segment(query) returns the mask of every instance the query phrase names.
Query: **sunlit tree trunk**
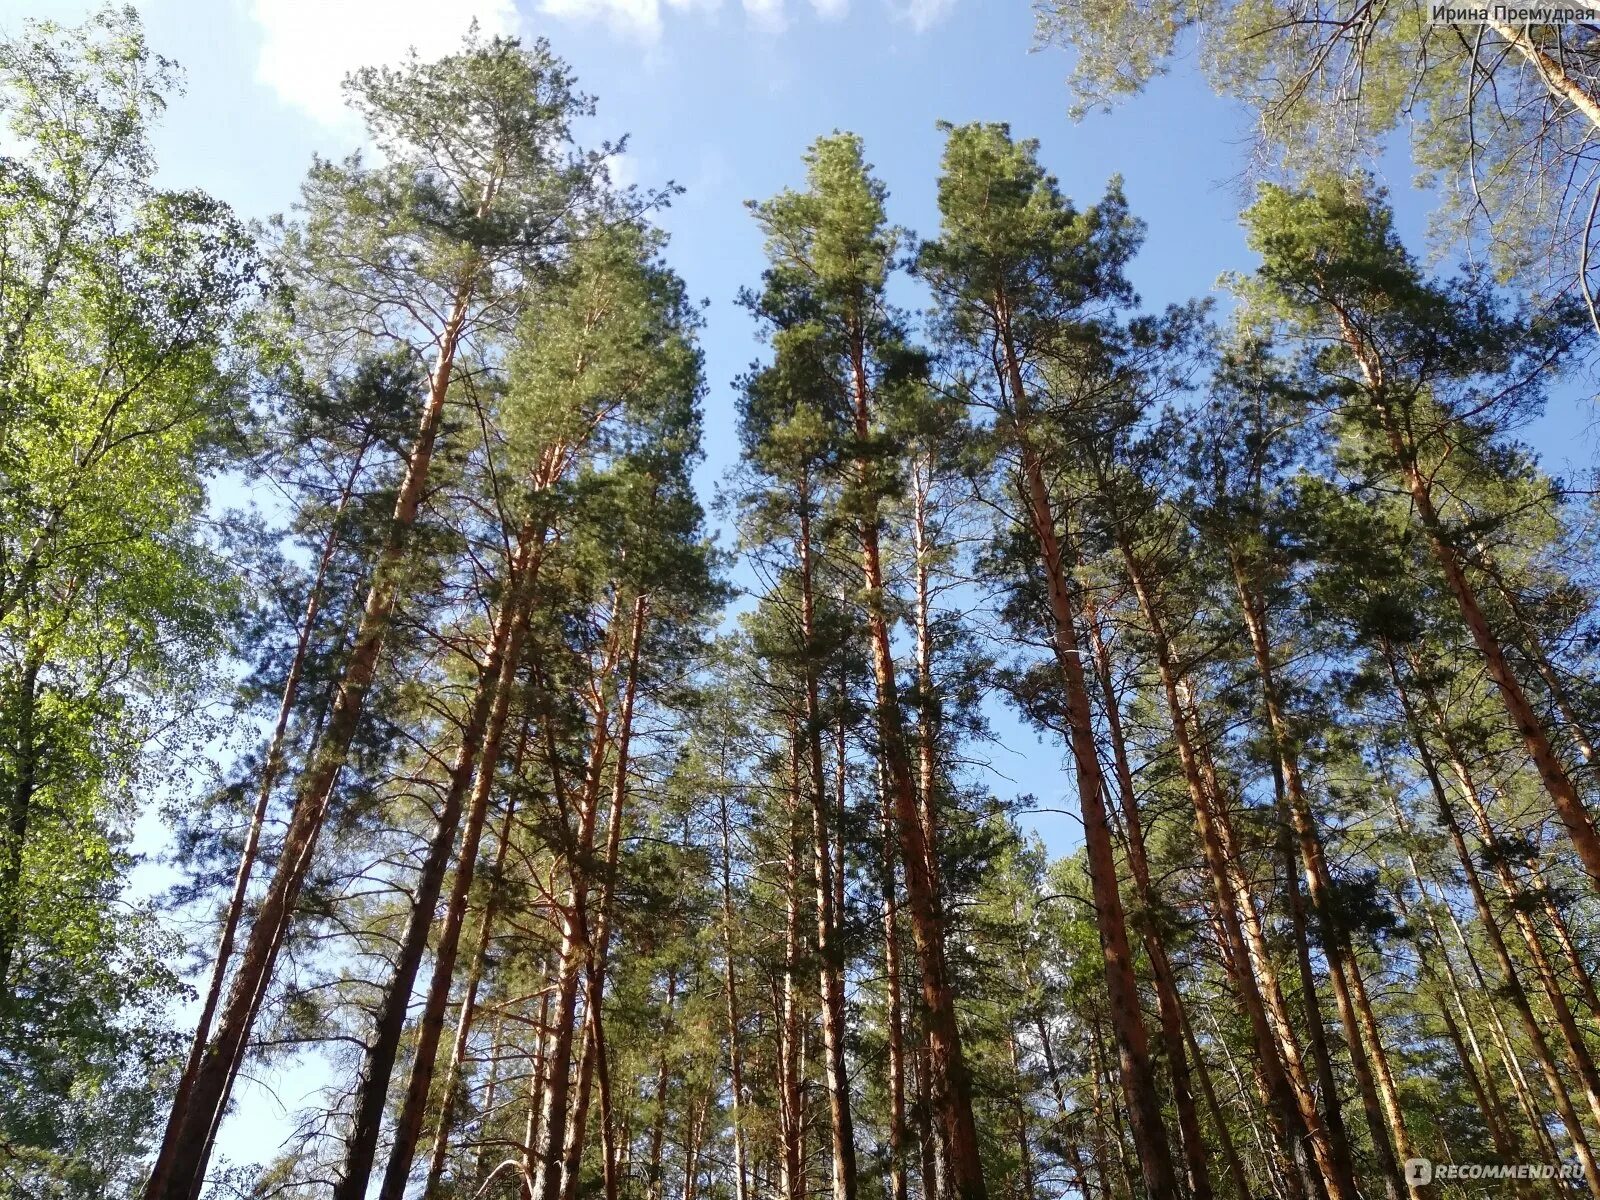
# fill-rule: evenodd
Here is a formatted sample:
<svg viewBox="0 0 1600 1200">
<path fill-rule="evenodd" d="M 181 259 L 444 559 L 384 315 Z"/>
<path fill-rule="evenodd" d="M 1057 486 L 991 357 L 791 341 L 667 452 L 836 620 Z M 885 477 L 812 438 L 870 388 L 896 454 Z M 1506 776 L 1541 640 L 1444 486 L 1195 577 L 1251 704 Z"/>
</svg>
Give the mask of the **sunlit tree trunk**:
<svg viewBox="0 0 1600 1200">
<path fill-rule="evenodd" d="M 158 1153 L 167 1170 L 157 1187 L 146 1186 L 146 1200 L 190 1200 L 201 1188 L 216 1127 L 313 858 L 336 782 L 360 722 L 379 663 L 396 601 L 410 535 L 424 496 L 460 340 L 466 325 L 473 287 L 461 284 L 439 338 L 427 395 L 383 545 L 373 569 L 372 582 L 331 713 L 314 758 L 300 777 L 277 865 L 258 906 L 214 1034 L 193 1077 L 181 1119 L 168 1121 L 174 1131 Z"/>
<path fill-rule="evenodd" d="M 1520 1018 L 1591 1194 L 1600 1197 L 1600 1174 L 1584 1130 L 1545 1039 L 1543 1028 L 1534 1014 L 1487 897 L 1439 773 L 1408 689 L 1404 685 L 1393 648 L 1386 642 L 1379 644 L 1407 724 L 1412 744 L 1432 790 L 1444 826 L 1455 849 L 1485 935 L 1494 954 L 1504 980 L 1502 991 Z"/>
</svg>

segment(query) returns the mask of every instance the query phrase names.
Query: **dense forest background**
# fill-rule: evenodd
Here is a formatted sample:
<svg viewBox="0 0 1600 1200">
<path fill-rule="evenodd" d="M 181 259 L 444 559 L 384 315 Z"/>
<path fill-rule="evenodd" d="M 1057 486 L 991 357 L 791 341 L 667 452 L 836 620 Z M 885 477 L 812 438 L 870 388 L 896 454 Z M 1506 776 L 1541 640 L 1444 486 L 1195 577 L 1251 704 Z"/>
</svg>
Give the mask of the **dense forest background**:
<svg viewBox="0 0 1600 1200">
<path fill-rule="evenodd" d="M 661 227 L 676 185 L 624 182 L 620 144 L 588 141 L 596 104 L 549 43 L 484 35 L 346 80 L 363 151 L 310 163 L 293 210 L 261 224 L 158 176 L 150 135 L 180 77 L 127 8 L 72 26 L 19 21 L 0 53 L 0 711 L 0 1197 L 604 1197 L 608 1200 L 1354 1199 L 1600 1193 L 1600 832 L 1595 825 L 1600 640 L 1593 472 L 1550 474 L 1523 438 L 1551 403 L 1586 412 L 1600 327 L 1592 288 L 1600 50 L 1592 27 L 1429 26 L 1422 6 L 1095 2 L 1038 8 L 1039 44 L 1068 50 L 1068 105 L 1114 106 L 1185 53 L 1252 118 L 1245 260 L 1217 296 L 1146 306 L 1129 280 L 1147 233 L 1117 179 L 1074 200 L 1005 123 L 943 124 L 935 228 L 898 228 L 864 140 L 839 131 L 815 139 L 786 189 L 747 206 L 766 259 L 738 296 L 758 338 L 737 381 L 706 378 L 703 307 Z M 1429 247 L 1406 242 L 1373 164 L 1403 146 L 1441 206 Z M 285 1070 L 315 1081 L 282 1145 L 250 1142 L 262 1095 Z M 704 487 L 707 396 L 732 384 L 737 462 Z M 1003 751 L 1068 763 L 1049 796 L 1020 795 L 993 765 Z M 1047 808 L 1073 819 L 1068 853 L 1037 836 Z M 1509 1165 L 1510 1180 L 1445 1178 Z"/>
</svg>

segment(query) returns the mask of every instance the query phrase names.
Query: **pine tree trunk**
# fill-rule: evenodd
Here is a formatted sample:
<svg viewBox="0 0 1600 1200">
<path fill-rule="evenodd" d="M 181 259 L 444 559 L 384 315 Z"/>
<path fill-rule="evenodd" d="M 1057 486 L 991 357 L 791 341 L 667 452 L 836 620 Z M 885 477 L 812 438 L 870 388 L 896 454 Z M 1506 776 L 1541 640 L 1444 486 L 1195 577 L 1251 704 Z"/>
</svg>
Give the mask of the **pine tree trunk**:
<svg viewBox="0 0 1600 1200">
<path fill-rule="evenodd" d="M 972 1109 L 971 1082 L 963 1055 L 944 943 L 944 920 L 936 884 L 929 871 L 937 850 L 928 844 L 908 753 L 884 596 L 884 581 L 879 549 L 879 513 L 868 461 L 859 458 L 854 465 L 862 487 L 859 528 L 868 635 L 874 679 L 880 745 L 895 801 L 902 862 L 919 966 L 929 1039 L 931 1096 L 946 1141 L 954 1200 L 985 1200 L 986 1190 Z M 855 413 L 855 436 L 864 447 L 872 437 L 863 347 L 858 340 L 853 346 L 851 366 Z"/>
<path fill-rule="evenodd" d="M 915 1068 L 915 1112 L 917 1120 L 919 1147 L 919 1174 L 922 1185 L 922 1200 L 948 1200 L 941 1164 L 941 1156 L 937 1129 L 933 1120 L 929 1078 L 929 1059 L 926 1035 L 916 1037 Z"/>
<path fill-rule="evenodd" d="M 1072 596 L 1042 463 L 1031 442 L 1026 391 L 1009 331 L 1002 325 L 1021 466 L 1021 497 L 1040 555 L 1054 627 L 1050 639 L 1063 680 L 1088 869 L 1101 946 L 1110 1020 L 1117 1047 L 1121 1086 L 1126 1095 L 1135 1147 L 1151 1200 L 1177 1200 L 1179 1193 L 1144 1027 L 1110 829 Z"/>
<path fill-rule="evenodd" d="M 594 701 L 592 741 L 584 784 L 578 806 L 579 826 L 565 855 L 569 881 L 566 903 L 561 906 L 562 939 L 557 970 L 549 1061 L 541 1103 L 540 1135 L 535 1147 L 533 1169 L 533 1200 L 557 1200 L 560 1194 L 564 1144 L 572 1085 L 573 1047 L 578 1021 L 578 1002 L 583 969 L 592 952 L 587 904 L 589 884 L 587 862 L 592 856 L 601 787 L 610 745 L 609 714 L 603 699 Z M 608 652 L 605 673 L 611 669 L 611 656 Z"/>
<path fill-rule="evenodd" d="M 350 654 L 346 662 L 334 706 L 316 754 L 300 778 L 276 868 L 259 905 L 213 1037 L 195 1074 L 185 1113 L 157 1155 L 168 1165 L 161 1189 L 146 1188 L 146 1200 L 191 1200 L 202 1186 L 217 1125 L 306 878 L 341 769 L 364 711 L 397 600 L 410 534 L 424 496 L 458 346 L 467 318 L 473 286 L 462 284 L 440 337 L 428 394 Z"/>
<path fill-rule="evenodd" d="M 722 853 L 721 876 L 724 964 L 724 986 L 729 1047 L 729 1114 L 734 1154 L 734 1200 L 748 1200 L 749 1194 L 744 1119 L 744 1088 L 742 1036 L 736 984 L 732 871 L 732 843 L 726 793 L 720 790 L 718 796 Z M 892 1200 L 904 1200 L 904 1196 L 895 1196 Z"/>
<path fill-rule="evenodd" d="M 889 1171 L 889 1200 L 908 1200 L 906 1129 L 905 1056 L 900 976 L 901 972 L 898 921 L 898 897 L 893 827 L 894 816 L 880 770 L 879 777 L 882 847 L 882 882 L 884 909 L 884 966 L 886 993 L 887 1080 L 889 1093 L 888 1132 L 890 1162 Z"/>
<path fill-rule="evenodd" d="M 1187 1046 L 1195 1077 L 1198 1081 L 1212 1121 L 1217 1143 L 1234 1189 L 1236 1200 L 1248 1200 L 1253 1192 L 1215 1092 L 1209 1069 L 1197 1043 L 1186 1010 L 1180 1007 L 1181 1032 Z"/>
<path fill-rule="evenodd" d="M 356 1101 L 341 1174 L 332 1191 L 333 1200 L 365 1200 L 385 1112 L 391 1077 L 398 1057 L 415 984 L 427 948 L 466 799 L 500 679 L 501 660 L 538 565 L 544 537 L 531 523 L 520 535 L 509 569 L 504 600 L 494 621 L 492 633 L 449 774 L 448 783 L 412 895 L 412 903 L 378 1009 L 356 1085 Z"/>
<path fill-rule="evenodd" d="M 1236 873 L 1220 794 L 1208 783 L 1191 737 L 1183 683 L 1178 677 L 1171 643 L 1144 569 L 1125 534 L 1119 532 L 1119 550 L 1154 646 L 1157 670 L 1168 708 L 1179 761 L 1195 813 L 1196 829 L 1212 881 L 1218 921 L 1233 964 L 1233 980 L 1251 1027 L 1279 1136 L 1290 1151 L 1300 1150 L 1302 1132 L 1315 1166 L 1298 1157 L 1308 1193 L 1314 1196 L 1324 1188 L 1330 1200 L 1354 1200 L 1357 1192 L 1347 1164 L 1337 1155 L 1305 1080 L 1303 1065 L 1272 966 L 1261 939 L 1253 905 Z"/>
<path fill-rule="evenodd" d="M 1293 1168 L 1293 1161 L 1277 1140 L 1266 1135 L 1253 1107 L 1245 1099 L 1248 1091 L 1231 1047 L 1221 1034 L 1214 1012 L 1211 1017 L 1213 1040 L 1220 1048 L 1249 1123 L 1262 1169 L 1260 1173 L 1272 1181 L 1274 1191 L 1281 1200 L 1304 1200 L 1305 1192 L 1302 1179 Z M 1258 1065 L 1253 1071 L 1255 1089 L 1265 1108 L 1270 1112 L 1272 1101 Z M 1229 957 L 1223 936 L 1213 920 L 1214 938 L 1224 961 L 1225 971 Z"/>
<path fill-rule="evenodd" d="M 1018 1086 L 1012 1098 L 1014 1111 L 1015 1131 L 1018 1142 L 1019 1185 L 1015 1191 L 1015 1200 L 1034 1200 L 1035 1188 L 1027 1094 L 1021 1086 L 1025 1081 L 1022 1071 L 1016 1038 L 1013 1033 L 1007 1040 L 1013 1078 Z"/>
<path fill-rule="evenodd" d="M 654 1112 L 650 1135 L 646 1173 L 647 1195 L 651 1200 L 664 1200 L 663 1152 L 667 1114 L 667 1095 L 670 1076 L 667 1057 L 664 1048 L 659 1056 L 658 1070 L 654 1098 Z M 669 970 L 666 995 L 666 1011 L 670 1014 L 675 1003 L 678 980 L 676 971 Z"/>
<path fill-rule="evenodd" d="M 829 1103 L 833 1200 L 856 1200 L 856 1163 L 845 1046 L 846 1026 L 843 949 L 838 936 L 829 794 L 825 786 L 818 674 L 819 649 L 816 626 L 809 488 L 801 495 L 798 549 L 801 593 L 801 620 L 805 651 L 805 721 L 814 844 L 816 946 L 824 1055 L 824 1080 Z"/>
<path fill-rule="evenodd" d="M 1443 961 L 1450 998 L 1448 1003 L 1441 997 L 1441 1016 L 1449 1028 L 1458 1032 L 1476 1069 L 1474 1074 L 1481 1084 L 1480 1107 L 1502 1161 L 1518 1161 L 1522 1150 L 1494 1083 L 1493 1073 L 1476 1034 L 1456 968 L 1434 913 L 1415 857 L 1407 847 L 1405 854 L 1410 874 L 1422 900 L 1422 915 L 1433 936 L 1433 953 L 1420 959 L 1422 974 L 1440 991 L 1440 984 L 1432 963 Z M 1527 1116 L 1539 1123 L 1526 1104 L 1525 1086 L 1520 1082 L 1520 1070 L 1515 1061 L 1502 1056 L 1502 1064 Z M 1491 1000 L 1490 1021 L 1497 1051 L 1503 1049 L 1503 1027 Z M 1409 922 L 1413 916 L 1401 890 L 1396 888 L 1392 895 L 1401 916 Z M 1389 803 L 1403 838 L 1409 836 L 1404 816 L 1394 795 Z M 1492 996 L 1486 980 L 1476 974 L 1479 993 Z M 1552 1149 L 1547 1161 L 1553 1165 L 1558 1161 Z M 1547 1138 L 1539 1140 L 1542 1148 L 1547 1142 Z"/>
<path fill-rule="evenodd" d="M 465 816 L 452 889 L 436 939 L 433 970 L 415 1035 L 414 1055 L 379 1193 L 379 1200 L 403 1200 L 427 1107 L 480 845 L 522 656 L 521 651 L 529 621 L 533 572 L 520 574 L 514 595 L 507 599 L 510 617 Z"/>
<path fill-rule="evenodd" d="M 1167 1053 L 1173 1100 L 1177 1115 L 1190 1200 L 1209 1200 L 1213 1193 L 1206 1145 L 1195 1108 L 1188 1056 L 1182 1035 L 1183 1011 L 1174 971 L 1154 919 L 1157 902 L 1151 880 L 1143 828 L 1123 731 L 1121 713 L 1113 682 L 1109 652 L 1100 631 L 1099 617 L 1090 594 L 1082 593 L 1084 621 L 1092 652 L 1111 749 L 1130 867 L 1139 904 L 1148 917 L 1140 934 L 1150 962 L 1163 1040 Z"/>
<path fill-rule="evenodd" d="M 339 526 L 364 465 L 371 439 L 363 442 L 340 491 L 338 503 L 331 516 L 299 626 L 295 650 L 285 682 L 258 787 L 256 802 L 243 846 L 233 888 L 225 909 L 212 969 L 184 1069 L 175 1088 L 161 1147 L 146 1185 L 146 1194 L 159 1197 L 166 1186 L 171 1156 L 204 1055 L 243 917 L 274 787 L 283 773 L 285 741 L 321 605 L 326 578 L 339 544 Z M 0 953 L 0 985 L 6 978 L 9 956 Z M 5 885 L 0 884 L 0 895 L 10 894 Z"/>
<path fill-rule="evenodd" d="M 492 892 L 482 911 L 478 940 L 470 959 L 464 994 L 460 1004 L 451 1055 L 442 1089 L 442 1098 L 422 1194 L 424 1200 L 431 1200 L 438 1192 L 448 1151 L 453 1118 L 453 1098 L 465 1064 L 478 993 L 493 931 L 495 912 L 494 895 Z M 497 880 L 502 876 L 515 816 L 515 798 L 508 798 L 505 815 L 500 828 L 491 876 Z M 518 751 L 519 762 L 527 739 L 526 727 Z"/>
<path fill-rule="evenodd" d="M 800 753 L 796 732 L 790 729 L 790 785 L 788 798 L 785 873 L 786 890 L 784 968 L 781 995 L 781 1017 L 778 1029 L 779 1048 L 778 1077 L 780 1104 L 780 1133 L 782 1141 L 781 1174 L 783 1200 L 804 1200 L 804 1130 L 802 1069 L 803 1057 L 800 1046 L 800 1007 L 798 975 L 801 950 L 799 889 L 798 816 L 801 802 Z"/>
<path fill-rule="evenodd" d="M 599 865 L 602 877 L 592 949 L 585 969 L 584 1038 L 562 1153 L 560 1200 L 577 1200 L 594 1073 L 601 1047 L 601 1019 L 612 929 L 611 912 L 623 814 L 628 794 L 628 777 L 641 648 L 648 609 L 648 597 L 636 596 L 627 635 L 628 655 L 619 710 L 611 795 L 605 847 Z M 580 850 L 580 861 L 589 858 L 592 847 Z"/>
<path fill-rule="evenodd" d="M 1465 574 L 1460 553 L 1447 537 L 1433 500 L 1431 481 L 1424 473 L 1387 396 L 1381 366 L 1349 325 L 1341 319 L 1343 337 L 1356 358 L 1384 428 L 1385 435 L 1451 594 L 1496 686 L 1512 724 L 1516 728 L 1585 869 L 1595 883 L 1600 885 L 1600 836 L 1582 800 L 1554 750 L 1488 622 L 1475 591 Z"/>
<path fill-rule="evenodd" d="M 1512 921 L 1522 938 L 1567 1049 L 1568 1062 L 1582 1089 L 1593 1121 L 1600 1127 L 1600 1074 L 1553 969 L 1521 888 L 1504 858 L 1493 853 L 1498 840 L 1476 790 L 1476 784 L 1437 706 L 1430 702 L 1430 709 L 1451 767 L 1486 850 L 1493 857 L 1493 868 L 1505 895 Z"/>
<path fill-rule="evenodd" d="M 1572 1105 L 1569 1094 L 1552 1057 L 1541 1026 L 1533 1011 L 1485 892 L 1425 737 L 1408 690 L 1404 686 L 1392 648 L 1385 640 L 1380 646 L 1406 720 L 1412 742 L 1432 789 L 1439 811 L 1440 819 L 1450 836 L 1484 930 L 1505 981 L 1502 991 L 1518 1013 L 1582 1171 L 1592 1196 L 1600 1197 L 1600 1173 L 1583 1128 Z"/>
<path fill-rule="evenodd" d="M 1250 582 L 1239 552 L 1230 549 L 1229 557 L 1237 594 L 1256 662 L 1273 751 L 1274 781 L 1296 841 L 1310 899 L 1318 917 L 1337 1009 L 1387 1196 L 1394 1200 L 1412 1186 L 1402 1178 L 1398 1160 L 1415 1157 L 1387 1065 L 1376 1022 L 1372 1019 L 1357 961 L 1345 931 L 1337 926 L 1330 900 L 1332 884 L 1321 839 L 1304 788 L 1294 742 L 1280 704 L 1265 608 Z M 1320 1035 L 1321 1023 L 1302 920 L 1297 920 L 1297 941 L 1312 1042 L 1332 1127 L 1338 1099 L 1325 1041 Z M 1382 1080 L 1382 1097 L 1361 1036 L 1364 1024 Z M 1300 902 L 1292 862 L 1287 863 L 1292 906 L 1298 911 Z M 1352 1001 L 1352 990 L 1359 993 L 1360 1001 Z"/>
</svg>

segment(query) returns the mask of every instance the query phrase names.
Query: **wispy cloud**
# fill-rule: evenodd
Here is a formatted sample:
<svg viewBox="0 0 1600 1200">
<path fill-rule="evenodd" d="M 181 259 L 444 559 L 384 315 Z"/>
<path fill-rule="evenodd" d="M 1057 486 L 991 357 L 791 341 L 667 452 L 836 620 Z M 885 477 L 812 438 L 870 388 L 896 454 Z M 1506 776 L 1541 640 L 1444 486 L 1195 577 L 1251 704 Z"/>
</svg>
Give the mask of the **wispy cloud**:
<svg viewBox="0 0 1600 1200">
<path fill-rule="evenodd" d="M 784 8 L 784 0 L 742 0 L 744 10 L 753 25 L 763 32 L 776 33 L 784 30 L 788 23 Z"/>
<path fill-rule="evenodd" d="M 340 86 L 345 75 L 359 67 L 397 62 L 414 46 L 423 57 L 435 57 L 454 48 L 475 18 L 485 34 L 507 34 L 516 30 L 517 18 L 513 0 L 465 0 L 447 5 L 428 0 L 252 0 L 251 14 L 263 32 L 256 75 L 286 102 L 324 125 L 341 126 L 351 121 Z"/>
<path fill-rule="evenodd" d="M 672 11 L 698 10 L 709 11 L 721 9 L 723 0 L 534 0 L 537 11 L 557 18 L 600 20 L 618 32 L 649 41 L 659 38 L 663 30 L 665 15 Z M 740 5 L 750 26 L 763 33 L 779 33 L 791 25 L 789 8 L 791 4 L 799 5 L 802 0 L 740 0 Z M 850 10 L 850 0 L 809 0 L 809 6 L 819 18 L 830 20 L 842 18 Z M 910 0 L 910 6 L 938 9 L 949 4 L 952 0 Z M 893 9 L 900 0 L 884 0 Z M 934 20 L 931 16 L 920 28 Z"/>
<path fill-rule="evenodd" d="M 955 6 L 956 0 L 890 0 L 890 6 L 900 18 L 907 21 L 918 33 L 925 32 L 944 19 Z"/>
<path fill-rule="evenodd" d="M 537 9 L 544 14 L 567 19 L 600 19 L 617 32 L 649 40 L 658 38 L 662 31 L 662 12 L 667 10 L 710 9 L 717 7 L 721 0 L 538 0 Z"/>
</svg>

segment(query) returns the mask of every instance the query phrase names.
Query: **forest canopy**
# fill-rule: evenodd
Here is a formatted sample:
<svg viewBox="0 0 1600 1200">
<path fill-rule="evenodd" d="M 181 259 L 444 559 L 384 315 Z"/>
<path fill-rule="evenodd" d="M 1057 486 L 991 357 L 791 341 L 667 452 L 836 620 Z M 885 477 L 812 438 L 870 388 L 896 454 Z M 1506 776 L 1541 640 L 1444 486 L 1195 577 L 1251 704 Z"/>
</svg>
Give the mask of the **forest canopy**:
<svg viewBox="0 0 1600 1200">
<path fill-rule="evenodd" d="M 482 34 L 345 80 L 364 149 L 310 162 L 290 211 L 259 223 L 158 173 L 151 135 L 181 77 L 126 8 L 75 26 L 21 22 L 0 50 L 0 652 L 0 1198 L 567 1200 L 1427 1200 L 1502 1178 L 1508 1195 L 1600 1195 L 1600 605 L 1594 492 L 1550 473 L 1524 437 L 1550 404 L 1578 404 L 1597 341 L 1581 233 L 1542 209 L 1567 285 L 1534 286 L 1517 253 L 1451 270 L 1401 236 L 1389 194 L 1356 161 L 1419 104 L 1425 170 L 1461 152 L 1432 62 L 1411 91 L 1388 42 L 1408 5 L 1251 34 L 1271 5 L 1045 5 L 1041 31 L 1076 48 L 1074 88 L 1096 103 L 1142 88 L 1189 30 L 1203 29 L 1224 86 L 1283 79 L 1313 28 L 1324 58 L 1260 127 L 1286 153 L 1240 216 L 1249 247 L 1222 296 L 1146 306 L 1130 281 L 1149 231 L 1116 178 L 1077 200 L 1007 123 L 941 123 L 933 225 L 903 229 L 862 136 L 817 136 L 781 190 L 746 205 L 764 262 L 737 297 L 758 336 L 726 406 L 738 459 L 707 487 L 707 316 L 663 227 L 677 186 L 625 183 L 620 144 L 587 140 L 597 106 L 550 43 Z M 1482 137 L 1495 170 L 1511 170 L 1516 121 L 1562 137 L 1596 105 L 1580 47 L 1489 25 L 1502 53 L 1543 73 Z M 1018 730 L 1056 761 L 1074 839 L 1052 845 L 988 756 Z M 314 1076 L 286 1142 L 230 1158 L 276 1070 Z M 1349 127 L 1328 82 L 1337 62 L 1389 89 Z"/>
</svg>

